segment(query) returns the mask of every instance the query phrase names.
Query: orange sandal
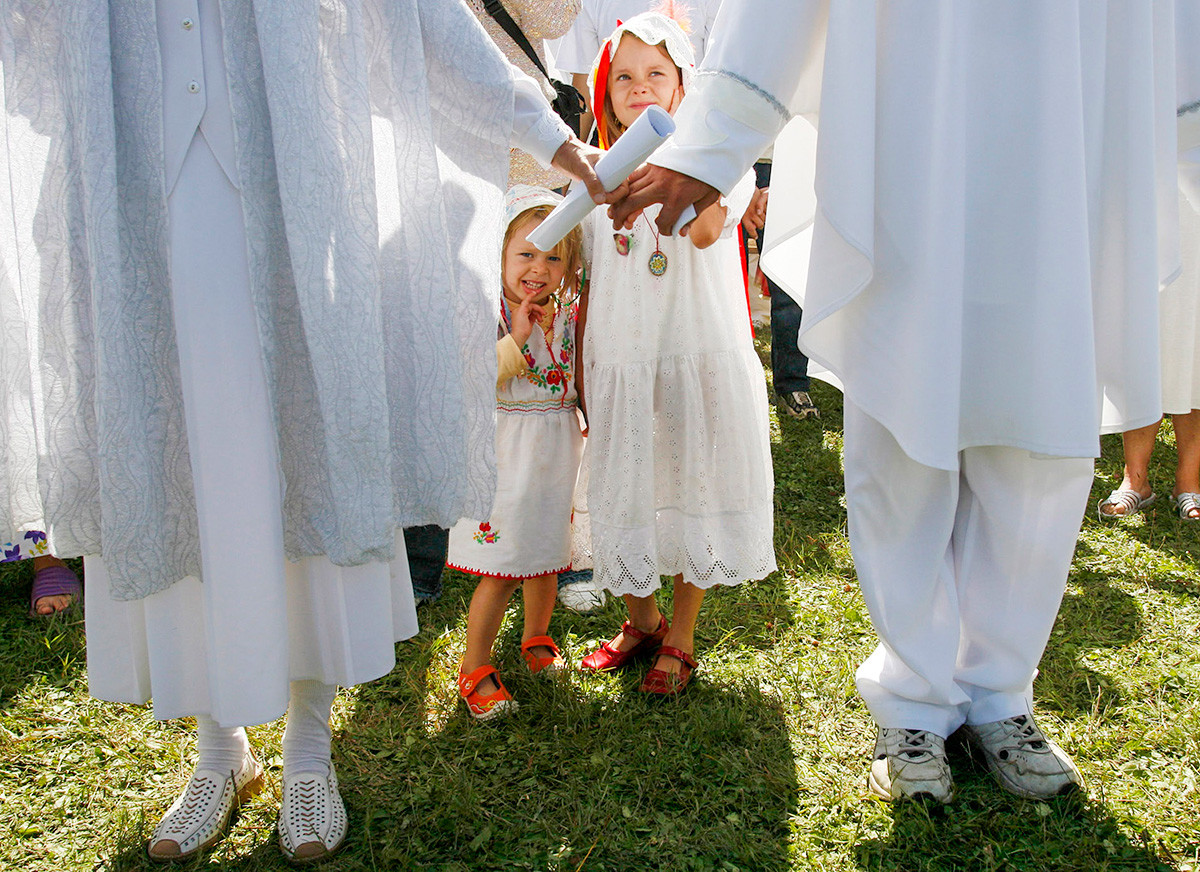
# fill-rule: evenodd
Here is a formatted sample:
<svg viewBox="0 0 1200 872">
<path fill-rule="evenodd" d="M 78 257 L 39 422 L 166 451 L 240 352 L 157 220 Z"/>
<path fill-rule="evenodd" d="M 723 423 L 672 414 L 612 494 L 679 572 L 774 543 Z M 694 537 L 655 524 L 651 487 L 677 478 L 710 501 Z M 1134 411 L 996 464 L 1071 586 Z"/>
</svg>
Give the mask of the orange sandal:
<svg viewBox="0 0 1200 872">
<path fill-rule="evenodd" d="M 689 683 L 693 671 L 698 665 L 693 656 L 682 650 L 671 646 L 663 646 L 658 649 L 657 656 L 665 656 L 681 661 L 682 667 L 678 674 L 654 668 L 648 671 L 639 689 L 644 693 L 665 696 L 680 694 Z"/>
<path fill-rule="evenodd" d="M 495 667 L 486 664 L 467 674 L 460 673 L 458 677 L 458 687 L 460 695 L 466 705 L 471 716 L 479 720 L 488 720 L 515 709 L 518 705 L 501 681 Z M 489 676 L 493 676 L 498 688 L 488 696 L 480 692 L 480 683 Z"/>
<path fill-rule="evenodd" d="M 556 674 L 565 668 L 565 663 L 557 646 L 552 638 L 548 635 L 534 636 L 521 644 L 521 652 L 528 665 L 530 672 L 536 674 L 544 672 L 548 675 Z M 532 648 L 544 647 L 553 652 L 551 656 L 544 656 L 540 657 L 532 653 Z"/>
</svg>

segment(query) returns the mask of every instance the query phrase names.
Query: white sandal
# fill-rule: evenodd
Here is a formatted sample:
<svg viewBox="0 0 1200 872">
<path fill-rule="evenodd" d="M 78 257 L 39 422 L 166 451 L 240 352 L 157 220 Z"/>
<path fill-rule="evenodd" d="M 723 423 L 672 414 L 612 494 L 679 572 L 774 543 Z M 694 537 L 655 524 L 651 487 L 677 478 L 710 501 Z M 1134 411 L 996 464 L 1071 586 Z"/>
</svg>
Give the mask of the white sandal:
<svg viewBox="0 0 1200 872">
<path fill-rule="evenodd" d="M 1142 497 L 1136 490 L 1119 488 L 1112 491 L 1109 496 L 1099 502 L 1097 506 L 1097 512 L 1100 520 L 1117 520 L 1132 517 L 1151 504 L 1157 499 L 1157 495 L 1152 492 L 1148 497 Z M 1121 512 L 1105 512 L 1104 508 L 1109 506 L 1121 509 Z"/>
<path fill-rule="evenodd" d="M 1190 512 L 1200 510 L 1200 493 L 1188 492 L 1183 492 L 1173 497 L 1174 504 L 1181 519 L 1187 521 L 1199 521 L 1200 517 L 1194 516 Z"/>
<path fill-rule="evenodd" d="M 330 857 L 344 845 L 348 827 L 346 811 L 338 790 L 337 778 L 331 762 L 329 776 L 319 773 L 301 773 L 285 778 L 277 828 L 279 846 L 287 861 L 293 865 L 304 865 L 321 861 Z"/>
<path fill-rule="evenodd" d="M 215 845 L 227 832 L 237 807 L 258 793 L 264 785 L 263 769 L 251 752 L 247 753 L 238 772 L 223 773 L 213 770 L 198 770 L 194 772 L 183 792 L 174 802 L 155 828 L 146 846 L 148 858 L 155 862 L 179 862 L 200 853 Z"/>
</svg>

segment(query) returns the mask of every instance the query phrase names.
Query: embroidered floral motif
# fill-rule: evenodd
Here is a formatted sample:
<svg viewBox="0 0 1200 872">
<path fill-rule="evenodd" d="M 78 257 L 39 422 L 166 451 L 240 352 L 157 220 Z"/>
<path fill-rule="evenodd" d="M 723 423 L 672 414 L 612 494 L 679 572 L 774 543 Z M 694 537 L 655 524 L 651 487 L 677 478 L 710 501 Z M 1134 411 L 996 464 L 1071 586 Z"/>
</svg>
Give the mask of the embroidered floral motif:
<svg viewBox="0 0 1200 872">
<path fill-rule="evenodd" d="M 3 552 L 3 558 L 0 558 L 0 562 L 11 562 L 48 554 L 47 535 L 41 531 L 28 531 L 23 535 L 24 543 L 19 542 L 15 543 L 11 542 L 4 543 L 0 548 Z"/>
<path fill-rule="evenodd" d="M 479 544 L 495 544 L 500 538 L 498 532 L 493 530 L 488 522 L 482 522 L 473 537 L 475 542 Z"/>
<path fill-rule="evenodd" d="M 562 392 L 571 377 L 571 366 L 574 356 L 573 329 L 567 329 L 562 332 L 560 348 L 557 356 L 558 360 L 553 360 L 553 352 L 550 366 L 539 367 L 527 343 L 521 348 L 528 368 L 525 375 L 528 381 L 555 394 Z M 576 315 L 572 310 L 571 317 Z"/>
</svg>

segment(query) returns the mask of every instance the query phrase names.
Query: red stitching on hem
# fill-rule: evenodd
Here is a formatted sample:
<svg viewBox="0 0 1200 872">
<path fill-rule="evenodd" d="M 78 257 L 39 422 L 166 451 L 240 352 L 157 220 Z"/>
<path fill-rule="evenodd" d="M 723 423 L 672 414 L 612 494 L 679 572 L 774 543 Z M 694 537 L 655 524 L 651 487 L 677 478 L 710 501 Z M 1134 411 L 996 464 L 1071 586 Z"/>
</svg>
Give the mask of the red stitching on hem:
<svg viewBox="0 0 1200 872">
<path fill-rule="evenodd" d="M 508 580 L 517 580 L 521 581 L 539 577 L 545 575 L 556 574 L 560 574 L 571 570 L 572 563 L 565 567 L 557 570 L 553 570 L 525 575 L 502 575 L 490 572 L 458 566 L 447 561 L 445 565 L 449 568 L 472 575 L 493 577 Z"/>
</svg>

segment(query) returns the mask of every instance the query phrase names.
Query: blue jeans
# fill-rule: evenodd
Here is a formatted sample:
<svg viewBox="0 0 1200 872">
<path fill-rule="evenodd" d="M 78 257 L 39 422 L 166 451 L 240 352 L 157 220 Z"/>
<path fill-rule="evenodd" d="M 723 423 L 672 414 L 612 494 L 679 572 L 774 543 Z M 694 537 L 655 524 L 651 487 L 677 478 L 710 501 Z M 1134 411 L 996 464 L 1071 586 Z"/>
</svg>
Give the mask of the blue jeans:
<svg viewBox="0 0 1200 872">
<path fill-rule="evenodd" d="M 771 314 L 771 363 L 774 389 L 777 395 L 783 395 L 798 391 L 806 392 L 811 388 L 808 373 L 808 358 L 796 347 L 802 319 L 802 309 L 791 297 L 768 278 Z M 756 184 L 759 188 L 770 187 L 771 162 L 760 162 L 755 164 Z M 762 251 L 765 228 L 759 230 L 757 239 L 758 249 Z"/>
<path fill-rule="evenodd" d="M 404 528 L 405 544 L 413 589 L 414 597 L 436 601 L 442 594 L 442 572 L 447 556 L 449 531 L 436 525 Z"/>
</svg>

